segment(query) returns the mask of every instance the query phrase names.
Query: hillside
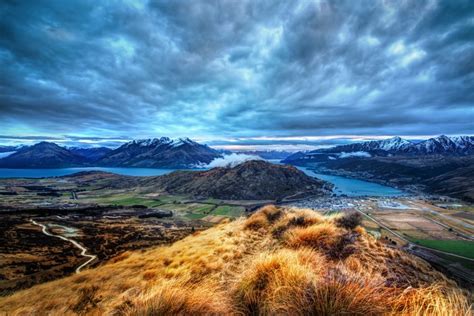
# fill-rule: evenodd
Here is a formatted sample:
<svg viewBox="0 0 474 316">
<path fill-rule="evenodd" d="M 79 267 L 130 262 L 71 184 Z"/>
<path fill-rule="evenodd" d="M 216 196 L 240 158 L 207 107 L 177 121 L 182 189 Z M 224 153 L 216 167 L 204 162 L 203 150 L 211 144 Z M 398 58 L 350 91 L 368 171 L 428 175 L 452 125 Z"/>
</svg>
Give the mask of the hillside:
<svg viewBox="0 0 474 316">
<path fill-rule="evenodd" d="M 336 173 L 353 177 L 386 182 L 396 186 L 415 185 L 427 193 L 441 194 L 469 201 L 474 201 L 474 193 L 473 189 L 474 177 L 473 169 L 474 157 L 430 157 L 387 157 L 353 158 L 332 160 L 323 164 L 324 168 L 328 169 L 332 173 Z"/>
<path fill-rule="evenodd" d="M 32 146 L 24 147 L 12 154 L 0 160 L 0 168 L 55 168 L 81 166 L 86 162 L 86 158 L 80 155 L 74 153 L 65 148 L 49 142 L 41 142 Z"/>
<path fill-rule="evenodd" d="M 169 193 L 176 194 L 185 194 L 205 198 L 216 198 L 230 200 L 271 200 L 289 198 L 296 198 L 310 195 L 317 196 L 325 194 L 330 187 L 328 183 L 308 176 L 294 167 L 273 164 L 263 161 L 254 160 L 243 163 L 231 168 L 215 168 L 205 171 L 177 171 L 167 175 L 143 180 L 140 185 L 159 188 Z"/>
<path fill-rule="evenodd" d="M 248 218 L 220 224 L 205 231 L 194 234 L 169 246 L 153 248 L 145 251 L 126 252 L 102 266 L 62 279 L 37 286 L 0 299 L 0 312 L 8 314 L 33 314 L 68 315 L 86 314 L 91 315 L 268 315 L 333 315 L 337 314 L 368 315 L 464 315 L 470 313 L 465 293 L 423 261 L 398 250 L 389 248 L 378 242 L 360 227 L 356 215 L 347 215 L 343 218 L 321 217 L 310 211 L 267 206 Z"/>
<path fill-rule="evenodd" d="M 469 201 L 474 201 L 474 196 L 472 185 L 474 178 L 471 168 L 474 158 L 474 136 L 462 136 L 450 137 L 443 135 L 416 143 L 408 141 L 398 137 L 382 140 L 343 145 L 306 152 L 300 152 L 286 158 L 283 162 L 295 165 L 317 167 L 320 172 L 371 180 L 379 181 L 397 186 L 408 186 L 427 193 L 441 194 Z"/>
<path fill-rule="evenodd" d="M 76 147 L 69 147 L 71 148 L 67 148 L 73 153 L 82 156 L 90 162 L 94 162 L 102 158 L 107 154 L 112 151 L 112 149 L 105 147 L 84 148 Z"/>
</svg>

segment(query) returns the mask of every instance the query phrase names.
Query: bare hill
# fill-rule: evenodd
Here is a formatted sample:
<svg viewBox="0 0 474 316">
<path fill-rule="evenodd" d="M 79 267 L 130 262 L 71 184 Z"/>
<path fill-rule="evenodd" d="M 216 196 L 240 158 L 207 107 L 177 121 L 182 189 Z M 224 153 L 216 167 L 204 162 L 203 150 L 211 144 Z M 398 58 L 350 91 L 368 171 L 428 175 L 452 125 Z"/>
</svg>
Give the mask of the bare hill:
<svg viewBox="0 0 474 316">
<path fill-rule="evenodd" d="M 186 194 L 198 197 L 237 200 L 271 200 L 302 197 L 310 195 L 319 196 L 327 193 L 331 185 L 321 180 L 308 176 L 293 166 L 277 165 L 262 161 L 255 160 L 246 162 L 231 168 L 216 168 L 206 171 L 179 171 L 166 175 L 142 181 L 142 186 L 153 186 L 173 194 Z"/>
</svg>

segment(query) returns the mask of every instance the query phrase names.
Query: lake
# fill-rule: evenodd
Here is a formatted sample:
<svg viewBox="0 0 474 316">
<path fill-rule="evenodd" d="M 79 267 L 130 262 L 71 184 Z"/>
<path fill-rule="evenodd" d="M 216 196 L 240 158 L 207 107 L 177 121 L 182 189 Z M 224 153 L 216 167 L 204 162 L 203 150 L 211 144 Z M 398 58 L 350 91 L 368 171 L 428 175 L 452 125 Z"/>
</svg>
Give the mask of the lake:
<svg viewBox="0 0 474 316">
<path fill-rule="evenodd" d="M 68 175 L 83 171 L 95 170 L 131 176 L 157 176 L 167 174 L 177 169 L 136 168 L 117 168 L 95 167 L 87 167 L 85 168 L 72 168 L 50 169 L 8 169 L 0 168 L 0 178 L 31 178 L 54 177 Z M 367 181 L 317 173 L 304 167 L 297 167 L 310 176 L 316 177 L 334 184 L 334 193 L 338 195 L 357 196 L 397 196 L 406 195 L 403 191 L 390 187 Z"/>
<path fill-rule="evenodd" d="M 331 183 L 335 186 L 333 190 L 336 195 L 345 195 L 354 197 L 357 196 L 401 196 L 406 195 L 406 193 L 396 188 L 391 187 L 367 181 L 356 179 L 333 175 L 321 174 L 304 167 L 296 167 L 308 175 L 324 180 Z"/>
<path fill-rule="evenodd" d="M 72 174 L 83 171 L 89 171 L 94 170 L 132 176 L 157 176 L 167 174 L 177 169 L 167 169 L 145 168 L 127 168 L 87 167 L 82 168 L 69 168 L 47 169 L 10 169 L 0 168 L 0 178 L 33 178 L 52 177 L 63 176 Z"/>
</svg>

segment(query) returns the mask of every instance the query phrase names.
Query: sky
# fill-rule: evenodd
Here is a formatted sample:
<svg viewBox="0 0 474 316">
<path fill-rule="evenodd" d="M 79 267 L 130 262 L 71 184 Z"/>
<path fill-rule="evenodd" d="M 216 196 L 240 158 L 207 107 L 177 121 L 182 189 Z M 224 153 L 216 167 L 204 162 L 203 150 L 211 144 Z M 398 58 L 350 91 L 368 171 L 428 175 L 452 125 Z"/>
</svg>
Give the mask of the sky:
<svg viewBox="0 0 474 316">
<path fill-rule="evenodd" d="M 414 139 L 421 139 L 440 134 L 455 135 L 474 134 L 474 0 L 423 1 L 419 0 L 304 1 L 232 0 L 201 1 L 197 0 L 153 1 L 40 0 L 30 1 L 5 0 L 0 2 L 0 144 L 30 143 L 47 140 L 69 145 L 94 146 L 115 146 L 130 139 L 156 137 L 187 137 L 221 148 L 284 149 L 301 149 L 399 135 Z"/>
</svg>

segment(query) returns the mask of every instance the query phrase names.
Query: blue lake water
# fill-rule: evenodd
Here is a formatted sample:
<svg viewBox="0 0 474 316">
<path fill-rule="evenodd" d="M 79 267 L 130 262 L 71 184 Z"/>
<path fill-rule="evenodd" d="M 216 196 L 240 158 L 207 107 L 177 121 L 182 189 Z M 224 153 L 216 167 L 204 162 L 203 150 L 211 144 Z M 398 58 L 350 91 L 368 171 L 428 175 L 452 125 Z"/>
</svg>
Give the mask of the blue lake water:
<svg viewBox="0 0 474 316">
<path fill-rule="evenodd" d="M 0 178 L 33 178 L 54 177 L 68 175 L 83 171 L 88 171 L 95 170 L 114 173 L 123 175 L 138 176 L 157 176 L 167 174 L 177 169 L 167 169 L 145 168 L 118 168 L 96 167 L 86 167 L 84 168 L 70 168 L 48 169 L 10 169 L 0 168 Z"/>
<path fill-rule="evenodd" d="M 84 171 L 96 170 L 131 176 L 157 176 L 167 174 L 177 169 L 136 168 L 116 168 L 94 167 L 88 167 L 86 168 L 71 168 L 49 169 L 8 169 L 0 168 L 0 178 L 33 178 L 54 177 L 68 175 L 79 172 Z M 338 195 L 344 194 L 348 196 L 400 196 L 405 194 L 403 191 L 390 187 L 371 182 L 343 177 L 317 173 L 304 167 L 297 167 L 310 176 L 316 177 L 334 184 L 334 193 Z"/>
<path fill-rule="evenodd" d="M 396 188 L 391 187 L 367 181 L 339 176 L 333 175 L 321 174 L 308 169 L 304 167 L 296 167 L 308 175 L 324 180 L 331 183 L 335 185 L 333 191 L 336 195 L 359 196 L 401 196 L 406 195 L 406 193 Z"/>
</svg>

